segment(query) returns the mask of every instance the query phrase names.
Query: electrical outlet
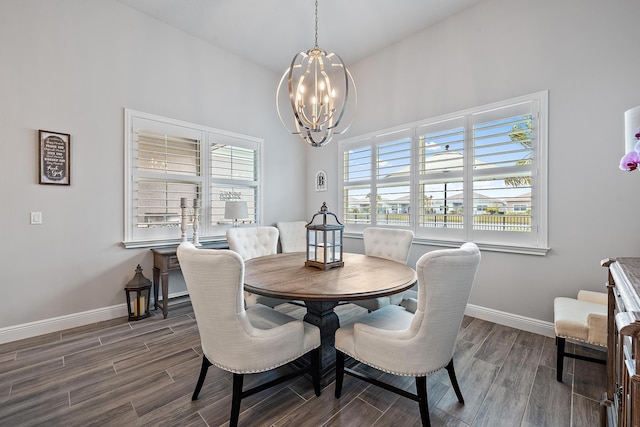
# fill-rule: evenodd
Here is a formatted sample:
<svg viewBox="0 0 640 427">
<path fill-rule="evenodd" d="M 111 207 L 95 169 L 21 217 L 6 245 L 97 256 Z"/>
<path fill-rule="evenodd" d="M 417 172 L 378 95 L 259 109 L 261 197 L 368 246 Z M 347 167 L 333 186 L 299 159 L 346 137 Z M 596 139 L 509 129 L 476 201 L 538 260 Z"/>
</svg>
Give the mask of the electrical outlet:
<svg viewBox="0 0 640 427">
<path fill-rule="evenodd" d="M 34 225 L 38 225 L 42 224 L 42 212 L 31 212 L 31 224 Z"/>
</svg>

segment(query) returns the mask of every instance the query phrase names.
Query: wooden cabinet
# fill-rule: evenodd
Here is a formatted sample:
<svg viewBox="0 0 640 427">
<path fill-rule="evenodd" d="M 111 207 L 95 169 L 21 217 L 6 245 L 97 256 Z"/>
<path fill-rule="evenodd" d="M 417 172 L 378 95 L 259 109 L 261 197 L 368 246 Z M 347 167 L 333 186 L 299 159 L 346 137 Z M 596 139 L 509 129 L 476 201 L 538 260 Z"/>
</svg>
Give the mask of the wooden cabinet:
<svg viewBox="0 0 640 427">
<path fill-rule="evenodd" d="M 640 357 L 640 258 L 619 258 L 603 260 L 602 265 L 609 268 L 608 287 L 608 343 L 607 370 L 607 389 L 602 399 L 603 411 L 603 424 L 609 426 L 640 427 L 640 378 L 638 358 Z"/>
</svg>

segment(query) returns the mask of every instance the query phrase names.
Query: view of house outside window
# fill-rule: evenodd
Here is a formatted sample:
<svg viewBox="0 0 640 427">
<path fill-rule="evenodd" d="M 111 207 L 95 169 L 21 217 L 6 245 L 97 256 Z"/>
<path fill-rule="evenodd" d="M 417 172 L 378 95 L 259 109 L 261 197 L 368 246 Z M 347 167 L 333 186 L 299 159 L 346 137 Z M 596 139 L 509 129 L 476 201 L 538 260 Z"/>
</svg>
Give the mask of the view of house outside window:
<svg viewBox="0 0 640 427">
<path fill-rule="evenodd" d="M 472 241 L 501 245 L 546 248 L 546 155 L 547 147 L 546 126 L 547 92 L 535 94 L 447 115 L 342 141 L 340 150 L 343 166 L 341 209 L 348 232 L 358 232 L 369 226 L 411 228 L 419 238 L 445 243 Z"/>
</svg>

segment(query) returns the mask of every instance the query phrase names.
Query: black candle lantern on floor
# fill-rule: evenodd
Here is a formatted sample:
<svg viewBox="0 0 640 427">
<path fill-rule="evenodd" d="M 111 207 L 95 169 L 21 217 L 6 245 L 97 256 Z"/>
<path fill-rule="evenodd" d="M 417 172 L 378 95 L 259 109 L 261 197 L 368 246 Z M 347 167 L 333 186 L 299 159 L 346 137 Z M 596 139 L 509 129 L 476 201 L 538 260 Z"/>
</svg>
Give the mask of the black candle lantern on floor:
<svg viewBox="0 0 640 427">
<path fill-rule="evenodd" d="M 332 268 L 344 266 L 343 257 L 343 237 L 344 225 L 341 224 L 334 213 L 328 211 L 327 203 L 323 203 L 320 211 L 315 214 L 306 226 L 307 232 L 307 253 L 305 265 L 327 270 Z M 335 220 L 335 224 L 329 224 L 326 219 L 329 215 L 333 216 Z M 315 218 L 320 214 L 322 218 L 322 222 L 314 223 Z"/>
<path fill-rule="evenodd" d="M 150 316 L 149 308 L 150 290 L 152 285 L 150 280 L 143 276 L 141 267 L 138 263 L 136 270 L 136 273 L 132 280 L 125 286 L 126 300 L 127 298 L 128 318 L 130 320 L 139 320 Z"/>
</svg>

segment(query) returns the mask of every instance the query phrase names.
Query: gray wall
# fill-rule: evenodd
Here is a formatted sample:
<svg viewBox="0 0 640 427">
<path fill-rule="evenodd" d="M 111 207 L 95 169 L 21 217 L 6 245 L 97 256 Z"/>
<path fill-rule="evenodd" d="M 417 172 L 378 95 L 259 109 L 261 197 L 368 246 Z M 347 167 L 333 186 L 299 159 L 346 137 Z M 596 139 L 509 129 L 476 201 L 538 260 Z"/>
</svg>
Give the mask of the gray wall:
<svg viewBox="0 0 640 427">
<path fill-rule="evenodd" d="M 356 82 L 359 96 L 359 112 L 346 138 L 418 120 L 543 90 L 549 89 L 549 242 L 551 250 L 545 257 L 489 252 L 485 251 L 476 284 L 471 295 L 470 304 L 520 317 L 549 322 L 553 321 L 553 297 L 576 295 L 578 289 L 604 290 L 607 271 L 599 265 L 602 258 L 620 256 L 640 256 L 638 213 L 640 209 L 640 174 L 618 171 L 618 164 L 624 150 L 624 111 L 640 104 L 638 37 L 636 17 L 640 15 L 640 2 L 636 0 L 540 0 L 483 0 L 472 8 L 356 64 L 348 64 Z M 307 211 L 317 210 L 323 199 L 337 208 L 337 141 L 319 150 L 307 149 L 307 180 L 312 183 L 317 169 L 325 169 L 329 176 L 329 192 L 309 195 Z M 419 256 L 435 247 L 413 245 L 410 261 L 414 266 Z M 360 240 L 346 242 L 347 249 L 358 250 L 363 246 Z"/>
<path fill-rule="evenodd" d="M 279 76 L 216 48 L 112 0 L 4 0 L 0 4 L 0 164 L 2 183 L 0 187 L 0 265 L 2 293 L 0 300 L 0 333 L 5 328 L 124 304 L 124 286 L 133 276 L 136 265 L 140 262 L 148 279 L 152 277 L 152 261 L 149 249 L 122 249 L 124 172 L 123 111 L 125 107 L 231 131 L 264 138 L 265 223 L 305 217 L 304 184 L 305 159 L 304 147 L 283 129 L 273 106 Z M 38 185 L 37 129 L 71 133 L 71 187 Z M 43 212 L 43 225 L 29 225 L 30 211 Z"/>
</svg>

